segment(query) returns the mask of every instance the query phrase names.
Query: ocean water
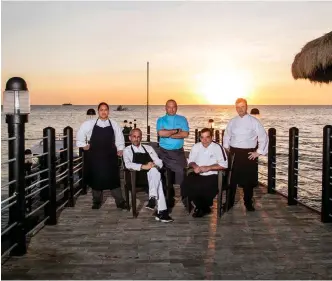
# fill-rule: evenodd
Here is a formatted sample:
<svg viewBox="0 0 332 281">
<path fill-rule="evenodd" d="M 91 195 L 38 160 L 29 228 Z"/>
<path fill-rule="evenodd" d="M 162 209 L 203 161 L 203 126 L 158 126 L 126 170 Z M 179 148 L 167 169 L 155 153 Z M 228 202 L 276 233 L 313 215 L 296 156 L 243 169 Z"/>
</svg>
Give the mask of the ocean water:
<svg viewBox="0 0 332 281">
<path fill-rule="evenodd" d="M 299 198 L 316 208 L 320 207 L 321 185 L 322 143 L 323 127 L 332 123 L 332 106 L 261 106 L 252 106 L 248 108 L 258 107 L 260 111 L 260 119 L 266 130 L 272 127 L 277 129 L 277 189 L 287 193 L 287 172 L 288 138 L 289 127 L 299 127 L 300 143 L 299 186 Z M 87 119 L 86 112 L 90 107 L 96 109 L 96 105 L 88 105 L 84 106 L 32 106 L 29 121 L 26 125 L 26 148 L 30 148 L 39 141 L 35 138 L 41 138 L 43 128 L 50 126 L 55 128 L 57 133 L 62 133 L 64 127 L 71 126 L 74 130 L 74 135 L 82 122 Z M 178 107 L 178 113 L 187 117 L 191 132 L 189 138 L 185 140 L 185 149 L 189 151 L 194 142 L 194 130 L 206 127 L 210 118 L 214 119 L 214 128 L 221 130 L 225 128 L 229 120 L 236 115 L 235 106 L 219 106 L 205 105 L 195 106 L 187 105 Z M 132 121 L 136 120 L 136 124 L 145 134 L 147 126 L 146 106 L 126 106 L 129 110 L 120 112 L 115 111 L 117 105 L 111 106 L 110 117 L 122 125 L 124 120 Z M 149 113 L 149 124 L 151 128 L 151 141 L 156 141 L 156 124 L 157 118 L 165 114 L 164 106 L 150 106 Z M 8 160 L 8 145 L 6 141 L 1 141 L 1 161 Z M 267 174 L 266 168 L 263 164 L 267 161 L 267 157 L 260 157 L 260 174 L 260 179 L 266 182 L 263 174 Z M 7 138 L 7 127 L 4 114 L 2 114 L 1 133 L 1 139 Z M 1 165 L 1 180 L 2 184 L 7 182 L 7 165 Z M 2 199 L 6 196 L 7 191 L 5 187 L 2 191 Z"/>
</svg>

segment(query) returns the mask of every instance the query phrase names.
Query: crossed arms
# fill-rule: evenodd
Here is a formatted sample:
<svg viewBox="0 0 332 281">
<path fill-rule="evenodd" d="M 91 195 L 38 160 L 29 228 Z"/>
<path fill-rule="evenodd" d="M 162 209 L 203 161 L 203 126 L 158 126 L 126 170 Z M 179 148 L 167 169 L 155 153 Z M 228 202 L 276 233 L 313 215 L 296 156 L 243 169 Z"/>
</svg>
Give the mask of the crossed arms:
<svg viewBox="0 0 332 281">
<path fill-rule="evenodd" d="M 168 130 L 166 129 L 162 129 L 158 131 L 158 135 L 161 137 L 167 137 L 176 139 L 180 139 L 188 137 L 189 133 L 190 132 L 184 131 L 183 131 L 180 129 L 172 129 Z"/>
</svg>

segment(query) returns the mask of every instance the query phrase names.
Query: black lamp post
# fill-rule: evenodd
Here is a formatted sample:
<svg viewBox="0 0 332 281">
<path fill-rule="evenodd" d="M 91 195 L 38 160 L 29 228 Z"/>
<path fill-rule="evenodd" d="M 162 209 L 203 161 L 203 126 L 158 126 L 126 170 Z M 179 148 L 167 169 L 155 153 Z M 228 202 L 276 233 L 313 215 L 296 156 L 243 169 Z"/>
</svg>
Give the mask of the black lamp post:
<svg viewBox="0 0 332 281">
<path fill-rule="evenodd" d="M 26 207 L 25 204 L 25 189 L 26 185 L 25 178 L 25 125 L 28 121 L 28 116 L 30 113 L 30 97 L 25 80 L 19 77 L 13 77 L 7 81 L 3 99 L 3 110 L 6 115 L 6 122 L 8 125 L 8 135 L 9 139 L 8 150 L 8 154 L 9 160 L 16 159 L 9 163 L 9 182 L 13 182 L 9 187 L 9 197 L 16 195 L 16 204 L 10 207 L 9 212 L 9 224 L 17 222 L 16 226 L 12 230 L 10 237 L 13 244 L 17 243 L 17 246 L 11 252 L 12 255 L 22 255 L 26 253 L 26 241 L 24 224 Z"/>
</svg>

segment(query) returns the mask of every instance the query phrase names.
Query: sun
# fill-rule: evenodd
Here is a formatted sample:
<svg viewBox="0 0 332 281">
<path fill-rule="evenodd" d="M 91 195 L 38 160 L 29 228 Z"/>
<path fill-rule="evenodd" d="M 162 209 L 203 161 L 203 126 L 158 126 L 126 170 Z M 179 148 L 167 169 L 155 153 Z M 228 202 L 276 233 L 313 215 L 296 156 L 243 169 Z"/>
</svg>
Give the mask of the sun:
<svg viewBox="0 0 332 281">
<path fill-rule="evenodd" d="M 203 98 L 207 102 L 211 104 L 218 105 L 225 105 L 234 104 L 235 100 L 240 97 L 244 98 L 248 98 L 250 94 L 252 86 L 252 80 L 249 74 L 242 71 L 237 71 L 233 69 L 226 69 L 221 71 L 198 74 L 196 77 L 198 84 L 198 92 Z"/>
</svg>

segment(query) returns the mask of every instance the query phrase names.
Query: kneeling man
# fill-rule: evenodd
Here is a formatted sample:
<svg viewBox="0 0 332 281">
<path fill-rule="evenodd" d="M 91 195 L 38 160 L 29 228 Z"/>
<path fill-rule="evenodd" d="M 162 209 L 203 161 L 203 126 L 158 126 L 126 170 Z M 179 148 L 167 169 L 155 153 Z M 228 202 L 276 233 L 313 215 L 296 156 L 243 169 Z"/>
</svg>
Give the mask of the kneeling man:
<svg viewBox="0 0 332 281">
<path fill-rule="evenodd" d="M 214 197 L 218 194 L 218 171 L 225 169 L 228 167 L 227 155 L 223 147 L 216 143 L 212 142 L 212 134 L 211 129 L 205 128 L 201 131 L 200 140 L 201 142 L 195 144 L 192 148 L 189 157 L 189 167 L 193 168 L 194 172 L 188 175 L 184 180 L 181 187 L 187 197 L 188 196 L 193 201 L 196 206 L 192 217 L 202 217 L 211 212 L 210 206 L 212 206 Z"/>
<path fill-rule="evenodd" d="M 157 200 L 157 207 L 158 211 L 156 216 L 156 220 L 163 222 L 172 222 L 173 220 L 169 215 L 166 204 L 161 177 L 159 170 L 163 165 L 162 160 L 158 158 L 157 154 L 151 146 L 147 145 L 141 145 L 142 131 L 138 128 L 134 128 L 136 129 L 131 130 L 129 137 L 131 144 L 124 149 L 123 155 L 124 163 L 127 169 L 132 169 L 138 171 L 137 178 L 144 177 L 147 181 L 149 188 L 149 201 L 146 208 L 154 210 Z"/>
</svg>

